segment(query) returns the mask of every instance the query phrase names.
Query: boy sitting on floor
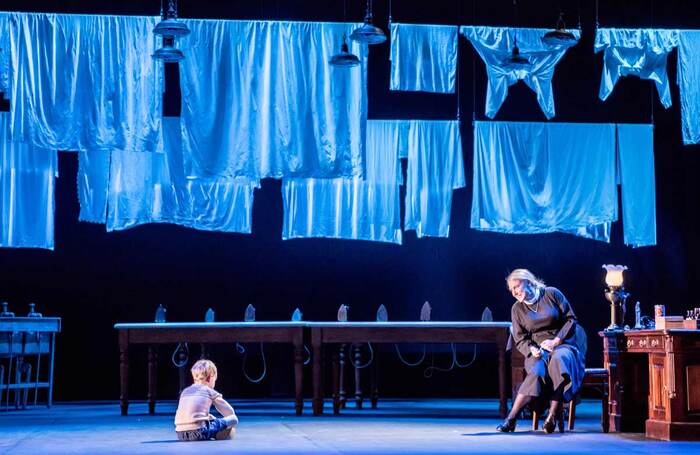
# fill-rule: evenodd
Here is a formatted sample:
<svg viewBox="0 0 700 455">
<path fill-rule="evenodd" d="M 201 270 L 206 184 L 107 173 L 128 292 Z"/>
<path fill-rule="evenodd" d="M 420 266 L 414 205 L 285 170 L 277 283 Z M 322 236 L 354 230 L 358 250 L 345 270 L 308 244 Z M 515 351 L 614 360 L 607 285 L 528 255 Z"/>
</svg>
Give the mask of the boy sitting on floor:
<svg viewBox="0 0 700 455">
<path fill-rule="evenodd" d="M 238 419 L 231 405 L 223 399 L 222 394 L 214 390 L 217 377 L 217 369 L 214 363 L 209 360 L 198 360 L 191 369 L 194 384 L 184 389 L 181 393 L 175 419 L 176 431 L 179 441 L 193 441 L 208 440 L 214 438 L 218 440 L 231 438 L 232 431 L 235 435 L 235 427 L 238 423 Z M 209 413 L 212 403 L 223 417 L 217 419 Z"/>
</svg>

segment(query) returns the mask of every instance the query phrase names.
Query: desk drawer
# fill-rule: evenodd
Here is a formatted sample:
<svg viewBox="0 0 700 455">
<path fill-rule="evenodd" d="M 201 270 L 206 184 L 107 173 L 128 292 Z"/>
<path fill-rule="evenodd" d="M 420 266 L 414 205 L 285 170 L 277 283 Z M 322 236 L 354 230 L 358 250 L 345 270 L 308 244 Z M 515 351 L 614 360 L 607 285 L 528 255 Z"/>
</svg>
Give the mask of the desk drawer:
<svg viewBox="0 0 700 455">
<path fill-rule="evenodd" d="M 632 352 L 664 352 L 664 342 L 663 335 L 659 334 L 660 335 L 632 336 L 627 336 L 626 341 L 626 350 Z"/>
</svg>

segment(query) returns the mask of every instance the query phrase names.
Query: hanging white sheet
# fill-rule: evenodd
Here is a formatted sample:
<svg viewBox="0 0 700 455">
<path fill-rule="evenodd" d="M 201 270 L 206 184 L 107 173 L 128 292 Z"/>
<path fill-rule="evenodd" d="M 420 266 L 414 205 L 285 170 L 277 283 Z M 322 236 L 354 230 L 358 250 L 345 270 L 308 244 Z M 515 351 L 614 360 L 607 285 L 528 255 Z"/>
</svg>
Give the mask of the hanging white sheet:
<svg viewBox="0 0 700 455">
<path fill-rule="evenodd" d="M 108 194 L 110 161 L 111 153 L 107 151 L 91 151 L 89 152 L 79 152 L 78 157 L 79 168 L 77 174 L 77 180 L 78 198 L 80 207 L 79 220 L 89 222 L 104 224 L 106 223 L 107 198 Z"/>
<path fill-rule="evenodd" d="M 588 124 L 501 122 L 474 122 L 474 160 L 471 228 L 506 233 L 522 233 L 529 234 L 555 232 L 565 232 L 609 242 L 609 224 L 617 219 L 617 191 L 615 183 L 615 163 L 616 143 L 615 124 Z"/>
<path fill-rule="evenodd" d="M 544 44 L 541 39 L 549 29 L 515 28 L 472 26 L 462 26 L 459 32 L 468 38 L 485 63 L 488 81 L 487 89 L 485 115 L 493 119 L 508 95 L 508 87 L 521 80 L 536 93 L 538 102 L 545 116 L 549 119 L 555 116 L 555 110 L 552 83 L 555 67 L 572 44 L 553 47 Z M 528 59 L 532 66 L 526 69 L 511 69 L 504 66 L 504 62 L 510 57 L 516 37 L 520 55 Z M 569 30 L 579 40 L 580 30 Z"/>
<path fill-rule="evenodd" d="M 9 28 L 11 61 L 10 70 L 11 132 L 13 140 L 37 147 L 56 150 L 84 151 L 99 150 L 153 151 L 157 142 L 161 113 L 160 66 L 152 57 L 155 40 L 152 31 L 158 19 L 153 17 L 78 15 L 33 13 L 9 13 Z"/>
<path fill-rule="evenodd" d="M 121 230 L 148 223 L 160 222 L 176 224 L 201 230 L 228 232 L 250 233 L 252 226 L 253 193 L 259 182 L 243 177 L 215 181 L 211 180 L 186 179 L 182 173 L 182 150 L 180 118 L 164 118 L 163 141 L 164 154 L 150 154 L 113 151 L 111 158 L 107 219 L 107 231 Z"/>
<path fill-rule="evenodd" d="M 9 29 L 9 13 L 4 12 L 0 12 L 0 92 L 7 94 L 9 86 L 8 84 L 10 63 L 9 42 L 10 44 L 8 31 Z"/>
<path fill-rule="evenodd" d="M 407 173 L 405 205 L 404 230 L 415 230 L 417 236 L 448 237 L 449 233 L 453 189 L 465 187 L 464 168 L 459 121 L 440 121 L 410 120 L 409 124 Z"/>
<path fill-rule="evenodd" d="M 455 87 L 458 48 L 457 44 L 458 26 L 391 23 L 391 69 L 390 90 L 417 91 L 441 93 L 454 93 Z"/>
<path fill-rule="evenodd" d="M 186 176 L 201 178 L 224 178 L 244 176 L 252 179 L 302 177 L 326 178 L 363 175 L 364 169 L 364 146 L 367 105 L 366 92 L 366 47 L 351 42 L 351 51 L 361 59 L 361 68 L 339 68 L 329 65 L 330 58 L 340 50 L 343 34 L 348 36 L 357 24 L 329 23 L 198 20 L 185 20 L 192 33 L 179 41 L 186 57 L 180 64 L 185 164 Z"/>
<path fill-rule="evenodd" d="M 618 140 L 624 243 L 634 247 L 651 246 L 656 244 L 656 210 L 653 133 L 653 126 L 644 124 L 617 124 Z"/>
<path fill-rule="evenodd" d="M 405 147 L 408 134 L 408 122 L 395 120 L 368 120 L 367 125 L 367 142 L 366 147 L 367 169 L 365 178 L 360 177 L 327 179 L 284 179 L 282 186 L 284 217 L 282 235 L 283 239 L 318 237 L 377 241 L 401 244 L 402 240 L 400 213 L 399 186 L 401 182 L 401 173 L 399 157 Z"/>
<path fill-rule="evenodd" d="M 666 108 L 671 107 L 671 99 L 670 90 L 666 67 L 668 53 L 678 45 L 678 30 L 634 29 L 619 29 L 601 28 L 596 30 L 595 47 L 595 53 L 604 50 L 604 62 L 599 95 L 601 100 L 606 100 L 621 76 L 633 75 L 643 79 L 649 79 L 655 82 L 661 103 Z"/>
<path fill-rule="evenodd" d="M 55 150 L 48 150 L 10 142 L 9 131 L 9 113 L 0 111 L 0 247 L 26 247 L 54 249 L 54 200 L 55 180 L 58 171 L 57 162 L 57 154 Z"/>
<path fill-rule="evenodd" d="M 700 143 L 700 30 L 681 30 L 679 34 L 678 69 L 677 74 L 681 104 L 683 144 L 688 145 Z"/>
</svg>

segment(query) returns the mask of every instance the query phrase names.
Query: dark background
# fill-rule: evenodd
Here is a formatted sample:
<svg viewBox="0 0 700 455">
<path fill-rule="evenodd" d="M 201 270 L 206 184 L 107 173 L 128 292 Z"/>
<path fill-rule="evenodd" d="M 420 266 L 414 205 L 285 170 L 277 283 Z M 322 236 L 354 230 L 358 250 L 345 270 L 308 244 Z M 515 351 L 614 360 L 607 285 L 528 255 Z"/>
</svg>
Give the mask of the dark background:
<svg viewBox="0 0 700 455">
<path fill-rule="evenodd" d="M 152 321 L 158 303 L 168 307 L 168 321 L 201 321 L 208 306 L 215 310 L 218 321 L 239 321 L 248 303 L 256 305 L 258 320 L 285 320 L 300 306 L 306 320 L 334 320 L 340 302 L 350 305 L 350 320 L 373 320 L 378 306 L 385 303 L 391 320 L 416 320 L 423 301 L 431 301 L 434 320 L 478 320 L 485 305 L 491 308 L 496 320 L 509 320 L 511 299 L 503 279 L 511 269 L 525 266 L 567 295 L 589 335 L 589 365 L 602 366 L 602 344 L 595 333 L 609 324 L 609 308 L 605 300 L 602 263 L 627 264 L 626 287 L 631 294 L 629 307 L 640 300 L 644 314 L 650 314 L 654 304 L 666 304 L 668 314 L 680 314 L 699 305 L 691 289 L 700 272 L 696 258 L 700 250 L 695 224 L 699 190 L 700 146 L 682 146 L 675 50 L 667 61 L 674 106 L 664 111 L 652 82 L 623 77 L 605 104 L 598 99 L 603 55 L 592 53 L 596 14 L 595 1 L 519 0 L 517 16 L 511 0 L 470 1 L 442 0 L 423 1 L 393 0 L 393 22 L 552 27 L 562 6 L 568 27 L 576 27 L 580 16 L 584 36 L 559 64 L 553 80 L 557 115 L 554 122 L 655 123 L 655 142 L 658 246 L 636 249 L 623 246 L 621 222 L 615 223 L 610 244 L 559 234 L 537 235 L 507 235 L 481 232 L 468 228 L 471 203 L 472 147 L 471 118 L 483 119 L 486 85 L 484 65 L 463 36 L 459 41 L 459 96 L 389 91 L 389 44 L 371 47 L 369 66 L 369 118 L 455 119 L 459 97 L 467 187 L 454 193 L 450 238 L 416 238 L 413 231 L 405 232 L 403 246 L 358 241 L 319 239 L 281 241 L 282 203 L 279 180 L 264 180 L 255 195 L 252 235 L 201 232 L 172 225 L 149 225 L 107 235 L 104 226 L 78 222 L 76 187 L 77 155 L 61 152 L 56 194 L 55 250 L 0 249 L 0 295 L 18 315 L 26 312 L 28 302 L 36 302 L 43 315 L 62 317 L 63 329 L 57 344 L 55 397 L 59 400 L 118 399 L 118 347 L 113 323 Z M 401 366 L 391 346 L 380 348 L 382 395 L 497 397 L 495 350 L 481 347 L 475 363 L 469 368 L 425 378 L 422 369 Z M 244 1 L 180 0 L 180 16 L 190 18 L 343 21 L 343 1 Z M 212 357 L 220 366 L 219 388 L 230 397 L 292 396 L 291 348 L 266 346 L 269 374 L 259 385 L 247 382 L 241 373 L 241 357 L 232 345 L 214 347 Z M 600 1 L 599 22 L 602 27 L 700 28 L 700 5 L 693 1 Z M 81 1 L 1 0 L 0 10 L 108 14 L 158 15 L 161 6 L 157 0 Z M 513 87 L 496 120 L 545 121 L 534 94 L 522 82 Z M 175 398 L 177 385 L 170 348 L 161 350 L 161 397 Z M 137 349 L 132 355 L 132 398 L 145 397 L 145 354 Z M 168 67 L 166 115 L 178 115 L 177 71 Z M 375 0 L 375 23 L 386 29 L 389 1 Z M 364 1 L 347 1 L 347 21 L 362 21 Z M 257 346 L 251 346 L 248 374 L 256 376 L 261 367 Z M 435 348 L 434 364 L 447 367 L 450 358 L 445 348 Z M 472 346 L 460 346 L 460 362 L 471 359 Z M 415 359 L 422 347 L 406 347 L 406 356 Z"/>
</svg>

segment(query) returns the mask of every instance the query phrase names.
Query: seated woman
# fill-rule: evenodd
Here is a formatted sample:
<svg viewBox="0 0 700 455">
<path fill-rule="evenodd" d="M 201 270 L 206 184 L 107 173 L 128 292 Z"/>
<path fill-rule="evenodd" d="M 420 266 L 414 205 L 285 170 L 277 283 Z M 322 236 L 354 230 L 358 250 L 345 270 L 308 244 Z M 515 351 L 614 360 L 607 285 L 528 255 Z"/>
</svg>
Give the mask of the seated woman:
<svg viewBox="0 0 700 455">
<path fill-rule="evenodd" d="M 542 427 L 546 433 L 552 433 L 556 425 L 556 416 L 561 410 L 562 402 L 571 400 L 579 390 L 585 371 L 584 361 L 576 335 L 576 317 L 568 301 L 561 291 L 553 287 L 547 287 L 527 269 L 516 269 L 511 272 L 506 279 L 509 290 L 516 300 L 511 309 L 513 344 L 525 357 L 525 367 L 527 375 L 519 389 L 508 416 L 496 429 L 502 432 L 511 432 L 515 430 L 517 416 L 525 405 L 534 397 L 541 397 L 551 389 L 549 413 Z"/>
</svg>

